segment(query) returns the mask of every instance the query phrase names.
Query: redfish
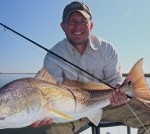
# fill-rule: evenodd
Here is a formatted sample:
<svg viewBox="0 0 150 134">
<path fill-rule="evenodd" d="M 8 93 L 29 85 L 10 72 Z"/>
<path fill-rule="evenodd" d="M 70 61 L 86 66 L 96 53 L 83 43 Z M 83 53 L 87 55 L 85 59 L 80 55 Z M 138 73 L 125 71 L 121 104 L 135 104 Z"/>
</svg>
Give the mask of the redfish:
<svg viewBox="0 0 150 134">
<path fill-rule="evenodd" d="M 114 90 L 108 86 L 102 83 L 88 82 L 81 82 L 73 80 L 64 80 L 64 84 L 58 84 L 52 76 L 48 73 L 46 69 L 43 68 L 42 70 L 38 72 L 35 78 L 28 78 L 18 79 L 11 82 L 7 84 L 0 88 L 0 129 L 9 128 L 19 128 L 28 126 L 37 121 L 45 118 L 46 117 L 51 117 L 55 123 L 61 123 L 68 122 L 80 119 L 80 118 L 87 117 L 90 121 L 96 125 L 98 125 L 102 115 L 102 109 L 110 104 L 109 98 L 111 94 Z M 140 59 L 133 67 L 125 79 L 120 88 L 129 96 L 135 98 L 141 102 L 144 100 L 150 102 L 150 92 L 149 87 L 145 79 L 144 74 L 142 68 L 142 59 Z"/>
</svg>

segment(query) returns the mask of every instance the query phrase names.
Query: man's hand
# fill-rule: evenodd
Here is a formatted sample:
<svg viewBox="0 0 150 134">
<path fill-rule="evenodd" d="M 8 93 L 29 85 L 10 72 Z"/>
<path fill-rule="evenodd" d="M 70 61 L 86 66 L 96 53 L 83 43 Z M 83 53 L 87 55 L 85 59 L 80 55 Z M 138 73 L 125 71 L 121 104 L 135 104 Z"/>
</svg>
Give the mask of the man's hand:
<svg viewBox="0 0 150 134">
<path fill-rule="evenodd" d="M 110 101 L 111 106 L 118 106 L 124 103 L 125 103 L 125 102 L 127 99 L 127 97 L 125 93 L 118 88 L 117 87 L 116 91 L 115 91 L 111 94 Z"/>
<path fill-rule="evenodd" d="M 32 128 L 36 128 L 47 125 L 52 123 L 54 121 L 50 118 L 46 118 L 44 119 L 40 121 L 41 120 L 37 121 L 31 125 Z"/>
</svg>

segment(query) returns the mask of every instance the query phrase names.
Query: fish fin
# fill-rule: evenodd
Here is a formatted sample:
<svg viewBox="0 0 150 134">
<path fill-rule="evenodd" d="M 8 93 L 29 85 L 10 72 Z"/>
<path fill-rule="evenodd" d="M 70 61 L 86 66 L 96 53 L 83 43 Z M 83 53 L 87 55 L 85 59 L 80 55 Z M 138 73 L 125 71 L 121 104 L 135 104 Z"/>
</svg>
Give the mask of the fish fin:
<svg viewBox="0 0 150 134">
<path fill-rule="evenodd" d="M 79 88 L 87 90 L 109 90 L 112 89 L 108 86 L 102 83 L 90 82 L 83 82 L 75 80 L 65 79 L 63 83 L 63 85 L 71 87 Z"/>
<path fill-rule="evenodd" d="M 144 75 L 142 67 L 143 59 L 142 57 L 141 59 L 139 59 L 130 71 L 128 75 L 124 81 L 123 83 L 127 83 L 130 82 L 132 83 L 133 91 L 133 95 L 135 98 L 139 98 L 143 99 L 150 100 L 150 92 L 149 87 L 147 83 L 146 79 Z"/>
<path fill-rule="evenodd" d="M 74 119 L 70 116 L 62 112 L 58 111 L 54 109 L 50 109 L 49 112 L 54 115 L 65 119 L 71 121 Z"/>
<path fill-rule="evenodd" d="M 50 74 L 49 73 L 46 68 L 43 67 L 40 71 L 38 71 L 37 75 L 36 73 L 35 79 L 43 80 L 49 82 L 56 84 L 57 84 L 57 83 L 53 76 Z"/>
<path fill-rule="evenodd" d="M 100 110 L 93 115 L 94 114 L 92 114 L 86 117 L 96 126 L 98 126 L 98 124 L 99 124 L 102 117 L 102 114 L 103 112 L 101 108 Z"/>
</svg>

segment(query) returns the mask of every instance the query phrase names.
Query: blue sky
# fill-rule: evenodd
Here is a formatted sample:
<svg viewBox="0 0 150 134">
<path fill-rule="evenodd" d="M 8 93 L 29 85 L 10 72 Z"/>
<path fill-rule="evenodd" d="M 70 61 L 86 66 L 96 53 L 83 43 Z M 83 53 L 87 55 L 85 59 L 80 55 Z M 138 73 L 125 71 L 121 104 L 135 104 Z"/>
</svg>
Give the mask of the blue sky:
<svg viewBox="0 0 150 134">
<path fill-rule="evenodd" d="M 93 16 L 93 20 L 94 26 L 92 32 L 102 38 L 110 42 L 114 45 L 117 50 L 119 54 L 123 72 L 127 73 L 134 64 L 139 58 L 144 58 L 143 67 L 145 73 L 150 73 L 150 33 L 150 10 L 149 6 L 150 4 L 150 0 L 128 0 L 124 1 L 118 0 L 113 0 L 109 1 L 103 0 L 81 0 L 88 4 L 91 10 Z M 38 43 L 49 49 L 59 41 L 63 39 L 65 36 L 60 26 L 62 15 L 63 9 L 65 5 L 71 2 L 71 0 L 62 0 L 58 1 L 46 0 L 12 0 L 14 1 L 6 0 L 0 0 L 0 22 L 10 27 L 24 35 L 32 39 Z M 45 56 L 46 52 L 17 36 L 9 32 L 4 32 L 3 27 L 0 27 L 0 72 L 37 72 L 43 65 L 43 60 Z"/>
</svg>

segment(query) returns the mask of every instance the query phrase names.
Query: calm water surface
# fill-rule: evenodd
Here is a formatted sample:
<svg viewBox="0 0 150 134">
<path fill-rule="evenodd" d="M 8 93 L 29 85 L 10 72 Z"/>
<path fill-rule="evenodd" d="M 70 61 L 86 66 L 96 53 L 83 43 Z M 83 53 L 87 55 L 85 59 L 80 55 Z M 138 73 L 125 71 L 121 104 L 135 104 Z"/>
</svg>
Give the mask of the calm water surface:
<svg viewBox="0 0 150 134">
<path fill-rule="evenodd" d="M 33 77 L 36 75 L 34 74 L 0 74 L 0 87 L 6 84 L 7 84 L 7 83 L 20 78 Z"/>
</svg>

